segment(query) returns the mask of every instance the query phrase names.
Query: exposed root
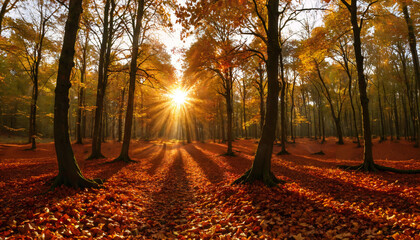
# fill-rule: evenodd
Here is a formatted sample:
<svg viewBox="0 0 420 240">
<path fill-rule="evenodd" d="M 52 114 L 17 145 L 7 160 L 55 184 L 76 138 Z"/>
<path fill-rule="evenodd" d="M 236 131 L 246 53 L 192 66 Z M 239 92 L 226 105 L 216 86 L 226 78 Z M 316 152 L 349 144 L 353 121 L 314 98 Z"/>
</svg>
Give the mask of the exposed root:
<svg viewBox="0 0 420 240">
<path fill-rule="evenodd" d="M 81 189 L 88 188 L 103 188 L 102 183 L 103 185 L 103 180 L 101 179 L 87 179 L 80 175 L 75 180 L 71 180 L 67 178 L 60 174 L 59 175 L 55 177 L 52 185 L 49 190 L 50 191 L 54 190 L 55 188 L 60 186 L 63 185 L 70 187 L 77 188 L 83 188 Z"/>
<path fill-rule="evenodd" d="M 235 153 L 233 152 L 228 152 L 220 155 L 223 156 L 227 156 L 231 157 L 235 156 Z"/>
<path fill-rule="evenodd" d="M 290 154 L 287 150 L 283 149 L 281 151 L 276 154 L 279 155 L 289 155 Z"/>
<path fill-rule="evenodd" d="M 87 160 L 102 159 L 107 158 L 101 153 L 97 154 L 92 154 L 85 160 Z"/>
<path fill-rule="evenodd" d="M 420 169 L 410 170 L 398 169 L 384 166 L 376 164 L 371 165 L 367 166 L 366 164 L 359 164 L 361 165 L 351 166 L 343 165 L 339 165 L 338 168 L 345 170 L 354 170 L 359 171 L 370 172 L 383 171 L 396 173 L 403 174 L 418 174 L 420 173 Z"/>
<path fill-rule="evenodd" d="M 375 164 L 375 165 L 378 170 L 391 172 L 395 173 L 406 174 L 418 174 L 420 173 L 420 169 L 410 170 L 398 169 L 384 166 Z"/>
<path fill-rule="evenodd" d="M 122 155 L 121 155 L 109 163 L 119 162 L 132 163 L 137 163 L 137 161 L 133 160 L 128 156 Z"/>
<path fill-rule="evenodd" d="M 278 185 L 278 184 L 282 184 L 287 183 L 284 181 L 279 179 L 271 172 L 261 175 L 263 176 L 258 176 L 251 171 L 251 169 L 250 169 L 246 172 L 240 177 L 233 182 L 232 185 L 237 184 L 251 184 L 256 181 L 260 181 L 264 183 L 264 185 L 268 186 L 269 187 L 274 187 Z"/>
</svg>

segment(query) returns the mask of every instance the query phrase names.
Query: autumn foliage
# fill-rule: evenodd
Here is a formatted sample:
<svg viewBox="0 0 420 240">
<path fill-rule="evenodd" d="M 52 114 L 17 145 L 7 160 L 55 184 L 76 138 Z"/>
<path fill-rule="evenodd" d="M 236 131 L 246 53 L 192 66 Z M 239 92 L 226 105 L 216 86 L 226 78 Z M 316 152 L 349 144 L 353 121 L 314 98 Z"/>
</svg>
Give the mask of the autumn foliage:
<svg viewBox="0 0 420 240">
<path fill-rule="evenodd" d="M 225 150 L 225 145 L 207 142 L 184 145 L 171 142 L 134 142 L 130 154 L 138 163 L 129 165 L 120 162 L 107 163 L 119 154 L 120 144 L 112 142 L 104 143 L 103 151 L 110 158 L 93 161 L 79 160 L 79 164 L 86 178 L 105 178 L 104 188 L 79 190 L 63 187 L 47 193 L 51 179 L 58 173 L 52 143 L 40 144 L 36 151 L 24 151 L 25 145 L 0 145 L 0 172 L 2 193 L 0 197 L 0 238 L 21 239 L 91 238 L 122 239 L 130 238 L 151 239 L 173 238 L 178 239 L 198 238 L 203 239 L 309 239 L 385 239 L 418 239 L 420 232 L 420 196 L 419 176 L 383 173 L 346 172 L 335 167 L 340 164 L 356 164 L 361 161 L 361 149 L 348 144 L 336 145 L 331 137 L 324 146 L 313 140 L 298 139 L 297 143 L 288 147 L 291 155 L 273 156 L 273 172 L 287 184 L 270 189 L 260 184 L 248 185 L 230 185 L 230 183 L 250 167 L 257 144 L 250 140 L 237 140 L 234 144 L 235 157 L 226 157 L 221 155 Z M 374 144 L 375 156 L 379 164 L 406 169 L 420 168 L 419 150 L 412 148 L 408 142 L 403 142 Z M 77 159 L 85 159 L 88 154 L 89 145 L 73 145 Z M 326 155 L 312 155 L 321 149 Z"/>
</svg>

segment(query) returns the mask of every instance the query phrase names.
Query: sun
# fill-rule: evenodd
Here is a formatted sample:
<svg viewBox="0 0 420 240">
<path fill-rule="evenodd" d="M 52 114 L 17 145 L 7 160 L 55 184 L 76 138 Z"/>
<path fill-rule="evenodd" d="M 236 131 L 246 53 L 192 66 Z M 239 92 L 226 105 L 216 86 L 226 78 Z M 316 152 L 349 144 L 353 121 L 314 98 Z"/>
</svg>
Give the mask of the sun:
<svg viewBox="0 0 420 240">
<path fill-rule="evenodd" d="M 183 105 L 187 102 L 188 98 L 188 94 L 187 92 L 183 90 L 178 88 L 179 89 L 176 89 L 169 94 L 169 96 L 171 99 L 173 104 L 177 106 L 179 106 Z"/>
</svg>

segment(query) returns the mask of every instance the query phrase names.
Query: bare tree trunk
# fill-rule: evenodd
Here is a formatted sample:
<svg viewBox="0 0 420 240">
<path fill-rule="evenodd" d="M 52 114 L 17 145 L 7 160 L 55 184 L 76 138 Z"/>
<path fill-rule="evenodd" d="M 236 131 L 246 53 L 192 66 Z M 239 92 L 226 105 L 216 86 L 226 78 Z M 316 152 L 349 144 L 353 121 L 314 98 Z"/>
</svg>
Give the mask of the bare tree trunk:
<svg viewBox="0 0 420 240">
<path fill-rule="evenodd" d="M 106 85 L 105 78 L 107 74 L 106 63 L 105 65 L 106 52 L 108 44 L 109 27 L 109 21 L 111 0 L 106 0 L 104 12 L 103 31 L 99 60 L 98 71 L 98 80 L 96 100 L 96 104 L 94 125 L 92 141 L 92 153 L 88 159 L 92 159 L 105 158 L 101 152 L 101 147 L 102 121 L 104 101 Z"/>
<path fill-rule="evenodd" d="M 356 65 L 358 77 L 359 92 L 360 96 L 360 100 L 362 107 L 362 118 L 364 138 L 364 152 L 363 156 L 364 162 L 360 167 L 365 171 L 375 171 L 376 169 L 373 159 L 372 148 L 371 129 L 369 111 L 369 101 L 367 93 L 367 85 L 364 73 L 364 67 L 361 44 L 361 40 L 360 35 L 362 26 L 359 26 L 358 19 L 358 15 L 357 0 L 353 0 L 350 4 L 345 0 L 341 0 L 343 4 L 347 7 L 350 13 L 351 17 L 351 21 L 353 33 L 353 37 L 354 43 L 353 43 L 356 61 Z"/>
<path fill-rule="evenodd" d="M 385 132 L 384 122 L 382 103 L 380 95 L 379 82 L 378 83 L 378 89 L 377 93 L 378 103 L 378 108 L 380 116 L 381 129 L 380 142 L 386 140 L 384 130 Z"/>
<path fill-rule="evenodd" d="M 70 80 L 71 71 L 74 65 L 73 61 L 74 53 L 75 53 L 74 46 L 76 41 L 77 31 L 79 27 L 79 20 L 82 9 L 82 0 L 70 0 L 68 18 L 66 23 L 62 50 L 61 52 L 57 76 L 57 82 L 55 92 L 54 123 L 54 139 L 57 158 L 59 171 L 58 176 L 56 177 L 52 188 L 62 185 L 66 185 L 77 188 L 92 187 L 98 187 L 101 182 L 100 180 L 89 180 L 83 177 L 73 153 L 72 147 L 70 142 L 69 131 L 68 118 L 69 100 L 68 96 L 71 85 Z"/>
<path fill-rule="evenodd" d="M 280 125 L 281 145 L 281 151 L 276 154 L 279 155 L 289 154 L 287 150 L 286 149 L 287 134 L 286 129 L 286 99 L 285 101 L 286 95 L 286 87 L 287 85 L 284 74 L 284 68 L 283 55 L 282 48 L 280 48 L 279 55 L 280 70 L 281 80 L 280 101 Z"/>
<path fill-rule="evenodd" d="M 121 95 L 119 107 L 118 118 L 118 142 L 121 142 L 122 140 L 122 130 L 123 114 L 125 94 L 125 86 L 121 91 Z"/>
<path fill-rule="evenodd" d="M 417 91 L 420 91 L 420 68 L 419 59 L 417 51 L 417 42 L 415 32 L 415 26 L 410 16 L 407 4 L 405 1 L 401 1 L 402 9 L 404 16 L 405 21 L 407 25 L 409 42 L 410 49 L 412 57 L 414 72 L 415 82 L 416 80 Z M 420 110 L 417 105 L 417 121 L 418 125 L 417 130 L 417 135 L 416 142 L 415 146 L 418 147 L 420 146 Z"/>
<path fill-rule="evenodd" d="M 226 141 L 225 127 L 224 116 L 222 109 L 221 103 L 219 101 L 219 110 L 220 114 L 221 130 L 221 139 L 222 143 L 225 143 Z"/>
<path fill-rule="evenodd" d="M 393 95 L 393 106 L 394 114 L 394 118 L 396 133 L 396 139 L 399 140 L 400 140 L 400 121 L 397 107 L 396 94 L 395 92 Z"/>
<path fill-rule="evenodd" d="M 267 6 L 268 13 L 267 40 L 267 56 L 268 54 L 267 65 L 268 87 L 266 120 L 262 130 L 262 134 L 252 166 L 244 175 L 237 179 L 234 183 L 254 182 L 255 180 L 259 180 L 269 186 L 273 186 L 281 182 L 275 176 L 271 171 L 271 160 L 273 148 L 273 144 L 275 139 L 275 131 L 272 129 L 276 129 L 278 110 L 278 96 L 279 92 L 278 73 L 278 61 L 280 49 L 279 50 L 278 33 L 278 29 L 277 25 L 279 16 L 278 11 L 279 0 L 269 0 Z"/>
<path fill-rule="evenodd" d="M 87 58 L 87 53 L 89 37 L 89 30 L 87 30 L 86 33 L 82 56 L 82 65 L 80 71 L 81 75 L 80 76 L 80 82 L 78 98 L 78 107 L 77 111 L 76 128 L 76 143 L 79 144 L 83 144 L 83 140 L 84 134 L 82 134 L 82 129 L 86 128 L 81 125 L 85 123 L 81 120 L 85 114 L 84 105 L 85 102 L 84 97 L 84 90 L 85 86 L 84 85 L 86 76 Z"/>
<path fill-rule="evenodd" d="M 232 147 L 233 135 L 232 127 L 233 123 L 233 115 L 232 96 L 232 92 L 231 94 L 232 88 L 232 80 L 231 69 L 229 69 L 229 72 L 225 75 L 227 75 L 226 80 L 226 93 L 225 97 L 226 101 L 227 123 L 227 151 L 225 155 L 230 156 L 234 156 Z"/>
</svg>

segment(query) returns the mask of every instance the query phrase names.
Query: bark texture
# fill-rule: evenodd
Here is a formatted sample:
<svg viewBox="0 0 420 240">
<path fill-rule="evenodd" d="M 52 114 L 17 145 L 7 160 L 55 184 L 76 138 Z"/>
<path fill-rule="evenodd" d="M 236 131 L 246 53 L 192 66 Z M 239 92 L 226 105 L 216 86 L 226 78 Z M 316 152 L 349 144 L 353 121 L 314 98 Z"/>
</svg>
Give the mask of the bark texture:
<svg viewBox="0 0 420 240">
<path fill-rule="evenodd" d="M 74 54 L 75 52 L 74 47 L 79 26 L 79 21 L 82 10 L 82 0 L 71 0 L 69 6 L 69 12 L 65 27 L 65 31 L 63 45 L 60 57 L 57 78 L 57 83 L 55 91 L 54 124 L 54 139 L 57 158 L 58 163 L 59 173 L 55 179 L 52 188 L 56 187 L 63 184 L 69 186 L 77 188 L 92 187 L 99 187 L 102 181 L 98 180 L 89 180 L 84 178 L 75 159 L 70 141 L 68 120 L 69 98 L 69 90 L 71 86 L 70 79 L 71 71 L 74 65 L 73 60 Z"/>
</svg>

